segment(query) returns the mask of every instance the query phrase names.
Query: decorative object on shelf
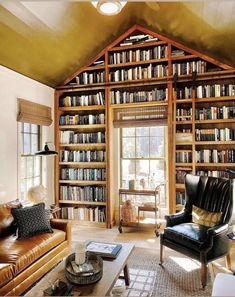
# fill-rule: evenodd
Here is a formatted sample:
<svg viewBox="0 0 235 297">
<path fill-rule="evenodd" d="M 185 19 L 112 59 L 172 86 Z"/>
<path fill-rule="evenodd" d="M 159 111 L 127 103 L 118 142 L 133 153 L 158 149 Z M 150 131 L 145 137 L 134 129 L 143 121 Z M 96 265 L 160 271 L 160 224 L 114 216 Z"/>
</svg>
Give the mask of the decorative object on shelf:
<svg viewBox="0 0 235 297">
<path fill-rule="evenodd" d="M 53 142 L 46 142 L 44 148 L 44 150 L 36 152 L 35 155 L 40 156 L 56 155 L 59 155 L 57 154 L 59 153 L 54 150 L 50 150 L 48 144 Z"/>
<path fill-rule="evenodd" d="M 134 180 L 129 180 L 129 189 L 131 190 L 135 189 L 136 185 L 136 181 Z"/>
<path fill-rule="evenodd" d="M 104 258 L 110 258 L 114 259 L 117 258 L 118 255 L 121 250 L 122 246 L 121 244 L 106 242 L 93 241 L 89 241 L 86 246 L 87 251 L 94 253 Z"/>
<path fill-rule="evenodd" d="M 84 263 L 86 259 L 86 246 L 84 242 L 79 242 L 76 244 L 75 257 L 75 263 L 78 265 L 80 265 Z"/>
<path fill-rule="evenodd" d="M 126 5 L 127 1 L 122 1 L 117 0 L 113 1 L 91 1 L 92 5 L 96 8 L 98 12 L 104 15 L 115 15 L 121 12 L 122 8 Z"/>
<path fill-rule="evenodd" d="M 27 193 L 27 197 L 30 202 L 34 204 L 37 204 L 43 202 L 45 203 L 47 199 L 47 189 L 42 185 L 38 185 L 30 188 Z"/>
<path fill-rule="evenodd" d="M 86 252 L 86 260 L 85 262 L 82 266 L 83 269 L 79 270 L 79 272 L 75 272 L 73 267 L 75 263 L 75 253 L 72 254 L 67 257 L 65 261 L 65 274 L 68 281 L 74 284 L 79 285 L 86 285 L 94 283 L 98 281 L 102 278 L 103 272 L 103 261 L 101 257 L 95 254 L 90 252 Z M 76 267 L 80 268 L 80 265 Z"/>
</svg>

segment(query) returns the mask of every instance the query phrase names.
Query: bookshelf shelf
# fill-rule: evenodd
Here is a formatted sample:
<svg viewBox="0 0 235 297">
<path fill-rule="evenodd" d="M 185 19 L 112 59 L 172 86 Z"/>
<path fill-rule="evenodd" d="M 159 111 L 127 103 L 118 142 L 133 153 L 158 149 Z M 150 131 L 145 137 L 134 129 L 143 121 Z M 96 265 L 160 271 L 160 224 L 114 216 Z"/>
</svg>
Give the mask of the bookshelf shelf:
<svg viewBox="0 0 235 297">
<path fill-rule="evenodd" d="M 110 107 L 114 109 L 117 108 L 124 108 L 122 109 L 133 107 L 138 107 L 155 106 L 157 105 L 162 106 L 168 106 L 168 105 L 167 101 L 153 101 L 149 102 L 137 102 L 131 103 L 115 104 L 111 104 Z"/>
<path fill-rule="evenodd" d="M 196 163 L 195 166 L 198 167 L 223 167 L 221 168 L 228 167 L 235 167 L 235 163 Z"/>
<path fill-rule="evenodd" d="M 73 129 L 81 131 L 96 131 L 105 130 L 106 126 L 105 124 L 95 124 L 93 125 L 60 125 L 60 129 L 63 130 L 69 130 Z"/>
<path fill-rule="evenodd" d="M 109 50 L 107 51 L 112 52 L 124 51 L 133 49 L 148 48 L 149 48 L 162 45 L 167 45 L 167 42 L 161 41 L 157 41 L 153 42 L 143 43 L 126 46 L 116 46 L 112 48 L 107 49 Z"/>
<path fill-rule="evenodd" d="M 88 106 L 82 106 L 66 107 L 59 107 L 59 111 L 80 111 L 78 112 L 87 111 L 91 111 L 95 110 L 96 111 L 101 110 L 101 111 L 105 110 L 105 106 L 103 105 L 93 105 Z"/>
<path fill-rule="evenodd" d="M 167 63 L 168 61 L 168 59 L 167 58 L 163 58 L 161 59 L 156 59 L 141 61 L 125 63 L 114 64 L 110 64 L 109 63 L 108 68 L 112 69 L 113 68 L 118 68 L 133 67 L 139 65 L 153 64 L 162 63 Z"/>
<path fill-rule="evenodd" d="M 67 166 L 79 168 L 105 168 L 106 164 L 105 162 L 60 162 L 59 165 L 63 166 Z"/>
<path fill-rule="evenodd" d="M 99 206 L 106 206 L 106 202 L 100 202 L 86 201 L 82 201 L 66 200 L 59 200 L 59 203 L 63 204 L 76 205 L 84 205 Z"/>
<path fill-rule="evenodd" d="M 106 185 L 106 181 L 98 181 L 86 180 L 88 181 L 84 180 L 59 180 L 59 183 L 62 184 L 66 184 L 77 185 L 84 186 L 101 185 Z"/>
<path fill-rule="evenodd" d="M 229 155 L 234 148 L 235 141 L 197 141 L 201 139 L 207 139 L 205 130 L 218 128 L 220 133 L 233 129 L 235 118 L 229 115 L 227 119 L 209 119 L 213 117 L 205 115 L 205 120 L 197 120 L 204 117 L 196 116 L 196 112 L 201 113 L 200 109 L 206 109 L 205 114 L 210 107 L 235 107 L 235 86 L 231 93 L 221 92 L 221 96 L 197 98 L 207 96 L 208 92 L 198 92 L 206 86 L 229 84 L 235 85 L 235 69 L 227 65 L 138 25 L 134 26 L 104 49 L 95 57 L 65 80 L 62 85 L 56 88 L 55 97 L 55 137 L 56 149 L 62 151 L 70 151 L 72 156 L 76 154 L 75 151 L 82 151 L 85 155 L 90 151 L 105 151 L 105 159 L 100 162 L 61 162 L 72 158 L 62 159 L 56 158 L 56 171 L 55 183 L 56 203 L 65 208 L 93 208 L 97 211 L 105 213 L 106 222 L 95 222 L 76 220 L 79 224 L 93 224 L 97 226 L 113 227 L 115 219 L 115 185 L 116 181 L 114 156 L 115 152 L 114 142 L 114 116 L 118 109 L 128 110 L 132 108 L 163 107 L 167 112 L 168 138 L 168 156 L 167 167 L 168 177 L 169 209 L 170 213 L 182 209 L 184 202 L 184 189 L 183 178 L 186 173 L 214 175 L 222 173 L 226 167 L 235 167 L 234 163 L 217 163 L 202 163 L 198 156 L 199 152 L 212 151 Z M 61 190 L 65 191 L 66 195 L 72 190 L 90 191 L 91 187 L 93 192 L 102 190 L 107 202 L 103 204 L 93 204 L 89 201 L 83 202 L 71 201 L 71 199 L 61 199 Z M 105 181 L 79 180 L 63 180 L 60 174 L 72 170 L 105 170 Z M 106 104 L 102 105 L 76 106 L 67 107 L 67 102 L 63 101 L 65 97 L 93 95 L 97 92 L 102 93 L 100 101 L 90 101 Z M 74 115 L 99 115 L 104 113 L 105 121 L 94 121 L 95 125 L 64 125 L 64 123 L 78 123 Z M 98 143 L 86 143 L 91 141 L 77 139 L 74 135 L 102 133 L 102 140 L 90 140 Z M 149 35 L 150 39 L 135 44 L 135 34 Z M 188 74 L 195 67 L 199 68 L 196 74 L 173 75 L 174 71 L 186 74 L 185 66 Z M 167 96 L 162 97 L 158 91 L 167 90 Z M 145 100 L 139 95 L 142 91 L 148 93 Z M 235 139 L 226 135 L 217 139 Z M 150 94 L 155 88 L 157 99 Z M 81 84 L 81 82 L 90 82 L 97 81 L 92 84 Z M 123 92 L 128 93 L 128 99 L 123 97 Z M 67 121 L 66 115 L 72 116 L 71 121 Z M 62 97 L 62 103 L 63 107 L 58 106 Z M 69 132 L 73 135 L 72 141 Z M 205 70 L 205 73 L 197 73 Z M 117 96 L 116 91 L 121 92 Z M 149 98 L 155 98 L 152 102 Z M 128 43 L 124 46 L 119 45 Z M 232 96 L 223 96 L 228 94 Z"/>
<path fill-rule="evenodd" d="M 235 123 L 235 118 L 233 119 L 221 119 L 205 120 L 195 120 L 195 124 L 201 124 L 199 125 L 208 124 L 218 124 L 231 123 Z"/>
<path fill-rule="evenodd" d="M 89 143 L 81 144 L 77 143 L 79 144 L 60 144 L 59 146 L 62 148 L 66 148 L 82 150 L 95 150 L 93 149 L 101 150 L 106 148 L 106 144 L 104 143 Z"/>
<path fill-rule="evenodd" d="M 196 140 L 195 145 L 201 146 L 208 145 L 215 145 L 213 146 L 222 145 L 235 145 L 235 141 L 197 141 Z"/>
</svg>

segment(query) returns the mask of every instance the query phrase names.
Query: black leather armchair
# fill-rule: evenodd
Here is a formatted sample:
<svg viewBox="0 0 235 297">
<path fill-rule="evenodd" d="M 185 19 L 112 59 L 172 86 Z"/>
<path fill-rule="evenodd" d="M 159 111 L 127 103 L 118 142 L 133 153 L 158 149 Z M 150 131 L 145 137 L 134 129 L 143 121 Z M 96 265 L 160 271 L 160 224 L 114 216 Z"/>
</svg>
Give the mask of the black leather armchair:
<svg viewBox="0 0 235 297">
<path fill-rule="evenodd" d="M 229 226 L 233 213 L 234 189 L 234 180 L 230 179 L 200 176 L 188 174 L 185 177 L 185 188 L 186 202 L 184 210 L 182 212 L 172 215 L 166 216 L 166 227 L 160 237 L 160 264 L 163 264 L 163 248 L 166 246 L 185 255 L 200 261 L 201 263 L 201 278 L 202 286 L 205 287 L 207 282 L 207 263 L 228 254 L 230 247 L 230 242 L 227 236 Z M 206 227 L 192 222 L 192 206 L 194 205 L 211 212 L 222 212 L 222 216 L 220 224 L 214 227 Z"/>
</svg>

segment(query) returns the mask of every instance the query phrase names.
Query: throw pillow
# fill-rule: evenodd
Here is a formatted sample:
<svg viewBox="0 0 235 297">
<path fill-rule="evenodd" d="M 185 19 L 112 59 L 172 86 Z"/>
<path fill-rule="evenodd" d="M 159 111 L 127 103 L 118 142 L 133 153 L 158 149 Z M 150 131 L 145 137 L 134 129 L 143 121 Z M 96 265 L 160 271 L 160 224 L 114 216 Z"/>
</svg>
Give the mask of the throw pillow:
<svg viewBox="0 0 235 297">
<path fill-rule="evenodd" d="M 201 225 L 208 227 L 213 227 L 219 224 L 221 220 L 222 214 L 221 212 L 210 212 L 193 205 L 192 214 L 192 221 Z"/>
<path fill-rule="evenodd" d="M 44 203 L 40 203 L 32 206 L 19 209 L 12 209 L 12 214 L 15 220 L 16 224 L 18 228 L 18 239 L 22 239 L 34 236 L 35 235 L 43 233 L 52 233 L 53 231 L 47 218 L 45 212 L 45 205 Z"/>
</svg>

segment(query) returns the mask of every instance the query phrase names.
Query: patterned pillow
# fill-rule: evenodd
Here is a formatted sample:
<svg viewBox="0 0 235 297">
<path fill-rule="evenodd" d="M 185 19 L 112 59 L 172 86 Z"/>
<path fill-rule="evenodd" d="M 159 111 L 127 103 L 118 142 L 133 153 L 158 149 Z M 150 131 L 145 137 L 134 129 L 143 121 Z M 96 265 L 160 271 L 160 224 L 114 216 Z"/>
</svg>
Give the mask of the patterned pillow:
<svg viewBox="0 0 235 297">
<path fill-rule="evenodd" d="M 210 212 L 193 205 L 192 214 L 192 221 L 201 225 L 203 225 L 207 227 L 213 227 L 219 225 L 219 224 L 221 220 L 222 214 L 221 212 Z"/>
<path fill-rule="evenodd" d="M 40 203 L 32 206 L 19 209 L 12 209 L 12 214 L 15 220 L 16 224 L 18 228 L 18 239 L 22 239 L 30 237 L 38 234 L 45 233 L 52 233 L 53 231 L 47 218 L 45 212 L 45 205 L 44 203 Z"/>
</svg>

